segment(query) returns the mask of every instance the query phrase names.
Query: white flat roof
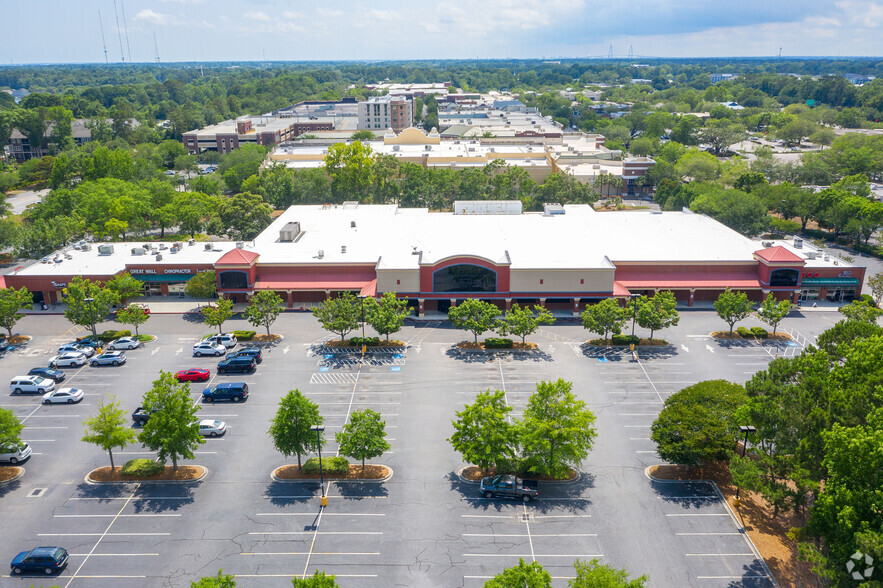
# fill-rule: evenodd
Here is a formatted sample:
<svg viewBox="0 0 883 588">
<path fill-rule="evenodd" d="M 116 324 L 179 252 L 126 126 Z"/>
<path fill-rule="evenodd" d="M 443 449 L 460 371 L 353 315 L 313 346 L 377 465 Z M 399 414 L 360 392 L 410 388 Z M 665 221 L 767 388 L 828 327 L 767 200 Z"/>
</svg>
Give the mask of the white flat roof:
<svg viewBox="0 0 883 588">
<path fill-rule="evenodd" d="M 432 213 L 425 209 L 401 209 L 393 205 L 361 205 L 352 207 L 293 206 L 276 219 L 255 241 L 255 251 L 260 252 L 259 264 L 319 263 L 326 264 L 377 264 L 378 269 L 412 269 L 454 256 L 466 255 L 483 257 L 495 263 L 511 263 L 512 270 L 550 268 L 599 269 L 612 268 L 611 262 L 754 262 L 753 253 L 760 245 L 706 216 L 679 212 L 658 213 L 637 211 L 596 213 L 589 205 L 565 205 L 565 215 L 544 216 L 541 212 L 517 215 L 454 215 L 450 213 Z M 295 242 L 279 242 L 279 231 L 287 222 L 299 222 L 303 233 Z M 321 262 L 317 259 L 320 250 L 324 253 Z"/>
</svg>

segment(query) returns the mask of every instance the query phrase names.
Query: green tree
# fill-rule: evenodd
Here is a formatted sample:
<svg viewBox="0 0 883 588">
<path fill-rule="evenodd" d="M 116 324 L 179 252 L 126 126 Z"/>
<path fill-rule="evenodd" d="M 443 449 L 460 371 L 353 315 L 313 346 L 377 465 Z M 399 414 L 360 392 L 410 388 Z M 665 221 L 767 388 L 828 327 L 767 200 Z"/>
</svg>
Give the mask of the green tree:
<svg viewBox="0 0 883 588">
<path fill-rule="evenodd" d="M 403 325 L 406 318 L 411 315 L 411 309 L 408 305 L 407 299 L 399 299 L 394 292 L 384 292 L 379 300 L 375 298 L 368 298 L 364 300 L 366 322 L 380 335 L 385 335 L 388 342 L 389 335 L 399 331 Z"/>
<path fill-rule="evenodd" d="M 595 415 L 586 408 L 586 403 L 576 398 L 572 391 L 572 383 L 559 379 L 555 381 L 537 382 L 535 393 L 531 395 L 518 426 L 519 432 L 518 437 L 522 447 L 521 456 L 529 472 L 561 478 L 571 470 L 578 468 L 591 449 L 597 432 L 594 427 Z"/>
<path fill-rule="evenodd" d="M 623 569 L 617 569 L 609 565 L 601 564 L 598 559 L 593 559 L 587 562 L 577 559 L 574 563 L 576 577 L 568 581 L 569 588 L 644 588 L 649 580 L 649 576 L 645 575 L 630 580 L 628 571 Z"/>
<path fill-rule="evenodd" d="M 606 344 L 609 333 L 618 334 L 626 321 L 625 309 L 619 306 L 618 302 L 614 299 L 608 298 L 586 308 L 581 314 L 582 326 L 591 332 L 602 335 Z"/>
<path fill-rule="evenodd" d="M 116 292 L 105 288 L 101 288 L 100 285 L 80 276 L 75 276 L 63 290 L 65 297 L 66 308 L 64 314 L 68 321 L 75 325 L 89 327 L 94 335 L 96 334 L 94 323 L 102 322 L 109 313 L 111 306 L 120 302 Z"/>
<path fill-rule="evenodd" d="M 555 319 L 551 312 L 547 309 L 538 305 L 532 310 L 526 305 L 523 309 L 516 303 L 505 313 L 501 330 L 502 334 L 510 334 L 521 337 L 524 345 L 527 336 L 536 332 L 541 325 L 550 325 L 554 323 Z"/>
<path fill-rule="evenodd" d="M 4 409 L 0 408 L 0 447 L 6 448 L 13 447 L 18 447 L 22 445 L 22 441 L 20 436 L 24 426 L 11 409 Z"/>
<path fill-rule="evenodd" d="M 246 144 L 221 157 L 217 172 L 222 176 L 227 187 L 235 193 L 239 191 L 243 182 L 248 178 L 258 173 L 267 153 L 267 147 L 252 144 Z"/>
<path fill-rule="evenodd" d="M 701 382 L 683 389 L 665 400 L 664 407 L 651 427 L 651 438 L 656 443 L 659 456 L 666 461 L 690 466 L 701 465 L 710 461 L 728 459 L 732 453 L 739 428 L 735 421 L 735 413 L 747 400 L 746 390 L 740 385 L 721 380 Z"/>
<path fill-rule="evenodd" d="M 191 581 L 190 588 L 236 588 L 236 583 L 233 575 L 225 574 L 224 575 L 223 570 L 218 570 L 217 576 L 208 576 L 200 578 L 198 581 Z"/>
<path fill-rule="evenodd" d="M 33 299 L 31 293 L 24 287 L 18 290 L 11 288 L 0 289 L 0 327 L 7 329 L 9 337 L 13 336 L 12 329 L 19 320 L 25 316 L 19 312 L 20 310 L 33 307 Z"/>
<path fill-rule="evenodd" d="M 142 296 L 144 286 L 144 282 L 135 278 L 127 272 L 124 272 L 115 276 L 110 280 L 104 284 L 105 288 L 115 292 L 120 304 L 125 304 L 129 299 Z"/>
<path fill-rule="evenodd" d="M 325 170 L 332 179 L 332 192 L 339 197 L 349 197 L 365 202 L 368 198 L 368 192 L 374 181 L 374 161 L 370 146 L 358 141 L 349 144 L 335 143 L 328 148 L 328 153 L 325 158 Z"/>
<path fill-rule="evenodd" d="M 345 342 L 345 336 L 358 328 L 361 317 L 361 308 L 357 299 L 350 292 L 343 292 L 336 298 L 331 298 L 324 301 L 312 309 L 312 312 L 324 329 L 341 336 L 341 343 Z"/>
<path fill-rule="evenodd" d="M 84 422 L 86 429 L 84 436 L 80 439 L 84 442 L 96 445 L 108 451 L 112 470 L 115 470 L 113 455 L 113 447 L 123 449 L 135 441 L 138 434 L 128 425 L 126 412 L 122 409 L 115 397 L 111 396 L 106 402 L 103 398 L 98 400 L 98 412 L 96 416 L 88 419 Z"/>
<path fill-rule="evenodd" d="M 158 379 L 154 381 L 151 390 L 145 393 L 142 405 L 151 416 L 138 435 L 138 440 L 149 449 L 158 452 L 158 460 L 164 464 L 170 459 L 173 466 L 173 470 L 177 470 L 179 458 L 191 459 L 195 457 L 193 451 L 206 440 L 200 435 L 197 413 L 200 407 L 191 401 L 189 384 L 179 382 L 171 372 L 161 371 Z"/>
<path fill-rule="evenodd" d="M 284 310 L 284 301 L 274 291 L 268 290 L 262 290 L 257 292 L 251 297 L 243 315 L 253 327 L 262 326 L 266 328 L 268 337 L 270 334 L 270 327 Z"/>
<path fill-rule="evenodd" d="M 318 450 L 318 442 L 317 435 L 310 427 L 322 425 L 324 421 L 316 404 L 304 396 L 298 389 L 290 391 L 280 400 L 277 412 L 271 423 L 268 433 L 272 440 L 275 448 L 286 457 L 296 454 L 299 470 L 301 467 L 301 456 L 306 453 Z"/>
<path fill-rule="evenodd" d="M 849 305 L 842 306 L 837 310 L 846 317 L 847 321 L 851 321 L 871 323 L 875 323 L 877 319 L 883 312 L 882 310 L 870 305 L 866 300 L 853 300 Z"/>
<path fill-rule="evenodd" d="M 501 313 L 496 305 L 474 298 L 470 298 L 456 306 L 451 307 L 448 312 L 448 319 L 454 327 L 472 332 L 477 344 L 479 336 L 485 332 L 499 328 L 500 324 L 498 317 Z"/>
<path fill-rule="evenodd" d="M 706 126 L 699 131 L 700 142 L 708 144 L 714 152 L 715 155 L 720 155 L 726 151 L 732 145 L 743 140 L 748 136 L 741 124 L 736 123 L 732 123 L 727 119 L 716 120 L 707 121 Z"/>
<path fill-rule="evenodd" d="M 512 411 L 506 400 L 505 392 L 498 390 L 493 392 L 489 390 L 478 394 L 473 404 L 464 406 L 463 410 L 456 412 L 457 419 L 452 422 L 455 432 L 448 440 L 455 451 L 459 452 L 465 462 L 475 464 L 483 470 L 493 467 L 499 469 L 503 466 L 510 464 L 515 457 L 517 448 L 517 438 L 509 416 Z"/>
<path fill-rule="evenodd" d="M 232 317 L 233 313 L 232 309 L 233 305 L 232 300 L 220 299 L 216 305 L 209 305 L 200 309 L 204 319 L 205 323 L 210 326 L 217 326 L 219 329 L 219 333 L 223 333 L 222 327 L 223 323 Z"/>
<path fill-rule="evenodd" d="M 652 340 L 654 332 L 672 326 L 676 326 L 679 321 L 679 315 L 676 309 L 676 299 L 672 291 L 662 291 L 649 298 L 642 296 L 635 300 L 631 300 L 627 306 L 625 316 L 635 315 L 637 324 L 643 328 L 650 329 L 650 339 Z M 637 303 L 637 313 L 633 307 Z"/>
<path fill-rule="evenodd" d="M 221 201 L 217 216 L 225 233 L 232 239 L 241 240 L 252 240 L 272 222 L 272 208 L 264 202 L 261 196 L 247 192 L 241 192 Z"/>
<path fill-rule="evenodd" d="M 883 273 L 877 273 L 867 279 L 866 283 L 870 288 L 875 301 L 878 306 L 883 302 Z"/>
<path fill-rule="evenodd" d="M 725 321 L 730 327 L 730 333 L 732 333 L 734 324 L 748 317 L 752 310 L 752 304 L 748 299 L 746 293 L 738 291 L 734 292 L 728 288 L 722 292 L 714 303 L 714 307 L 719 317 Z"/>
<path fill-rule="evenodd" d="M 292 583 L 295 588 L 337 588 L 338 584 L 336 583 L 334 575 L 327 574 L 323 571 L 316 570 L 312 576 L 304 578 L 293 578 Z"/>
<path fill-rule="evenodd" d="M 698 182 L 709 182 L 719 178 L 721 171 L 721 166 L 719 161 L 711 154 L 694 149 L 691 149 L 679 158 L 675 166 L 676 173 L 683 179 L 691 179 Z"/>
<path fill-rule="evenodd" d="M 761 304 L 757 312 L 758 318 L 762 321 L 770 325 L 773 329 L 773 334 L 776 334 L 777 325 L 787 316 L 791 309 L 792 305 L 789 300 L 785 300 L 777 301 L 774 294 L 770 293 L 767 297 Z"/>
<path fill-rule="evenodd" d="M 336 434 L 336 440 L 339 445 L 339 454 L 362 460 L 362 470 L 364 471 L 366 459 L 377 457 L 390 449 L 390 445 L 386 440 L 385 422 L 380 414 L 370 409 L 364 409 L 351 412 L 349 422 L 342 426 L 342 430 Z"/>
<path fill-rule="evenodd" d="M 825 351 L 831 358 L 839 361 L 844 359 L 847 353 L 856 341 L 883 335 L 883 328 L 875 322 L 869 322 L 841 320 L 818 336 L 815 341 L 818 348 Z"/>
<path fill-rule="evenodd" d="M 360 130 L 353 133 L 350 137 L 350 141 L 369 141 L 375 139 L 375 136 L 373 132 L 369 130 Z"/>
<path fill-rule="evenodd" d="M 491 579 L 485 582 L 484 588 L 551 588 L 552 584 L 552 577 L 538 562 L 534 561 L 530 563 L 526 563 L 521 557 L 519 563 L 515 566 L 505 569 Z"/>
<path fill-rule="evenodd" d="M 139 334 L 139 326 L 147 321 L 150 317 L 146 310 L 138 306 L 130 305 L 117 311 L 116 320 L 121 323 L 134 326 L 137 337 Z"/>
<path fill-rule="evenodd" d="M 217 293 L 217 282 L 216 271 L 210 271 L 199 272 L 187 281 L 185 287 L 185 294 L 190 297 L 195 298 L 214 298 Z"/>
</svg>

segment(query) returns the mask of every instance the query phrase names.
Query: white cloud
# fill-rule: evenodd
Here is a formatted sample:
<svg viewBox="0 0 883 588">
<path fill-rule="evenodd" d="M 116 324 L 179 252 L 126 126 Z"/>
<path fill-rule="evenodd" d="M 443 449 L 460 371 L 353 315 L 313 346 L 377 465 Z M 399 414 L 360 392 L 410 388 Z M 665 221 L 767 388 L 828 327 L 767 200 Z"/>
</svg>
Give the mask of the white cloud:
<svg viewBox="0 0 883 588">
<path fill-rule="evenodd" d="M 204 3 L 205 0 L 162 0 L 160 1 L 168 3 L 185 4 L 200 4 Z"/>
<path fill-rule="evenodd" d="M 172 23 L 172 19 L 167 15 L 155 12 L 150 9 L 144 9 L 137 13 L 133 20 L 148 22 L 157 25 L 167 25 Z"/>
<path fill-rule="evenodd" d="M 244 14 L 244 17 L 248 19 L 259 22 L 272 22 L 270 16 L 263 12 L 257 11 L 249 11 Z"/>
<path fill-rule="evenodd" d="M 305 16 L 303 14 L 299 12 L 291 11 L 285 10 L 287 11 L 283 11 L 283 17 L 289 19 L 297 19 L 302 18 Z"/>
<path fill-rule="evenodd" d="M 401 18 L 401 14 L 394 11 L 390 11 L 371 9 L 367 14 L 367 19 L 371 21 L 392 22 Z"/>
</svg>

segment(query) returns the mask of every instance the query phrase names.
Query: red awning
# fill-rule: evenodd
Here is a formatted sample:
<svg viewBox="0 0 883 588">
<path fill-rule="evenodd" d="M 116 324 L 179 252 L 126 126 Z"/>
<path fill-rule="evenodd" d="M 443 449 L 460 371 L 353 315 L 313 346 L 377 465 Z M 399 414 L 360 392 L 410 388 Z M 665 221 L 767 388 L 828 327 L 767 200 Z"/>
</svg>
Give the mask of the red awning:
<svg viewBox="0 0 883 588">
<path fill-rule="evenodd" d="M 631 293 L 624 285 L 617 281 L 615 281 L 614 284 L 613 297 L 629 297 Z"/>
<path fill-rule="evenodd" d="M 376 276 L 375 272 L 298 272 L 289 270 L 284 272 L 272 272 L 260 271 L 254 289 L 281 290 L 361 290 L 367 287 L 373 280 L 376 291 Z"/>
<path fill-rule="evenodd" d="M 374 297 L 376 295 L 377 285 L 377 279 L 374 279 L 364 285 L 360 293 L 360 296 Z"/>
<path fill-rule="evenodd" d="M 755 273 L 737 272 L 662 272 L 658 273 L 646 272 L 623 272 L 617 271 L 615 277 L 616 285 L 629 289 L 689 289 L 693 288 L 704 289 L 729 288 L 738 289 L 757 289 L 762 288 Z"/>
</svg>

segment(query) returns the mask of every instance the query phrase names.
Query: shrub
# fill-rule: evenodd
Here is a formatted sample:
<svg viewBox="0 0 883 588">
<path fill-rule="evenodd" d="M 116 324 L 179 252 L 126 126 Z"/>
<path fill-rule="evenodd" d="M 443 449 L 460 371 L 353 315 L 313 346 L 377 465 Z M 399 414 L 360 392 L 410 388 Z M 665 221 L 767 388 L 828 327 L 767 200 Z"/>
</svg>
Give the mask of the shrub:
<svg viewBox="0 0 883 588">
<path fill-rule="evenodd" d="M 739 335 L 744 338 L 752 338 L 755 336 L 754 335 L 751 330 L 745 327 L 741 326 L 736 329 L 736 330 Z"/>
<path fill-rule="evenodd" d="M 869 306 L 873 307 L 877 307 L 877 305 L 875 300 L 872 295 L 866 294 L 862 294 L 859 299 L 860 300 L 866 302 Z"/>
<path fill-rule="evenodd" d="M 345 457 L 339 456 L 325 457 L 322 460 L 322 468 L 324 473 L 331 474 L 346 474 L 349 470 L 349 462 Z M 302 467 L 302 472 L 306 474 L 319 474 L 319 461 L 317 457 L 306 460 Z"/>
<path fill-rule="evenodd" d="M 353 346 L 359 347 L 363 345 L 368 346 L 376 346 L 380 344 L 380 337 L 353 337 L 348 341 L 348 345 Z"/>
<path fill-rule="evenodd" d="M 131 336 L 131 330 L 107 330 L 97 335 L 97 338 L 103 341 L 108 342 L 117 339 L 117 338 Z"/>
<path fill-rule="evenodd" d="M 164 472 L 164 464 L 145 458 L 128 460 L 122 468 L 121 474 L 138 477 L 146 477 Z"/>
<path fill-rule="evenodd" d="M 513 348 L 513 340 L 506 338 L 487 338 L 484 342 L 484 347 L 488 349 L 492 349 Z"/>
<path fill-rule="evenodd" d="M 612 336 L 611 341 L 612 345 L 622 345 L 639 344 L 640 339 L 636 334 L 635 336 L 631 335 L 618 334 Z"/>
<path fill-rule="evenodd" d="M 764 339 L 769 336 L 769 332 L 764 328 L 757 326 L 759 327 L 752 327 L 751 330 L 752 335 L 757 338 Z"/>
<path fill-rule="evenodd" d="M 235 330 L 231 332 L 238 340 L 246 341 L 250 341 L 256 336 L 256 331 Z"/>
</svg>

